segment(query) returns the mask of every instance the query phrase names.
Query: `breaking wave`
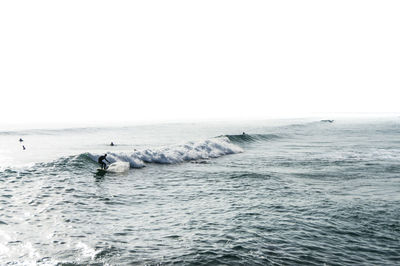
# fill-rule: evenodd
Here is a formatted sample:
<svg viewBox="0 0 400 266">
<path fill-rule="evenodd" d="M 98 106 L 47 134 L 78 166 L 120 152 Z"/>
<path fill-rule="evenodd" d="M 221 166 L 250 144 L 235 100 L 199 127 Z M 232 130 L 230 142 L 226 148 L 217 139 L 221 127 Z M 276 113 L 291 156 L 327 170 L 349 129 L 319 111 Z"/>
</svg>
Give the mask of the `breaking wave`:
<svg viewBox="0 0 400 266">
<path fill-rule="evenodd" d="M 152 149 L 138 150 L 131 153 L 108 153 L 107 158 L 111 163 L 119 161 L 129 162 L 131 168 L 139 168 L 144 167 L 146 163 L 173 164 L 194 160 L 214 158 L 220 157 L 224 155 L 233 154 L 243 152 L 242 148 L 235 145 L 226 137 L 220 137 L 197 142 L 189 142 L 185 144 L 172 146 L 156 149 Z M 86 155 L 91 159 L 96 162 L 100 154 L 87 153 Z"/>
<path fill-rule="evenodd" d="M 151 149 L 135 150 L 131 153 L 123 152 L 107 153 L 107 159 L 110 163 L 119 162 L 128 162 L 131 168 L 140 168 L 145 167 L 147 163 L 170 164 L 175 164 L 190 161 L 220 157 L 226 155 L 240 153 L 244 150 L 233 143 L 226 137 L 218 137 L 201 141 L 163 147 Z M 88 170 L 88 165 L 97 166 L 97 160 L 101 154 L 91 153 L 88 152 L 73 156 L 61 157 L 54 161 L 45 163 L 34 163 L 21 168 L 10 167 L 0 167 L 0 176 L 6 177 L 13 176 L 19 173 L 25 174 L 44 173 L 54 173 L 56 168 L 57 172 L 66 171 L 84 171 Z"/>
</svg>

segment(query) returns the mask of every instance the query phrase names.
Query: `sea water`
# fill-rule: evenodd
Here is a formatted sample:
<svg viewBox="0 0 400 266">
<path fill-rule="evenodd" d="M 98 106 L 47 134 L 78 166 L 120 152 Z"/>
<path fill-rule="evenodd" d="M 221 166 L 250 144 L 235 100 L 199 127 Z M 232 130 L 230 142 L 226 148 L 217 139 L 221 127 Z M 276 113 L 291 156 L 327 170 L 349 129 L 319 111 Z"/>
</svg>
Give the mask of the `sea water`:
<svg viewBox="0 0 400 266">
<path fill-rule="evenodd" d="M 400 263 L 400 118 L 376 119 L 337 119 L 332 123 L 318 119 L 270 120 L 251 122 L 165 124 L 129 126 L 22 129 L 14 130 L 3 128 L 0 133 L 0 265 L 23 265 L 225 265 L 395 265 Z M 130 169 L 121 173 L 98 171 L 97 158 L 106 152 L 109 162 L 128 162 Z"/>
</svg>

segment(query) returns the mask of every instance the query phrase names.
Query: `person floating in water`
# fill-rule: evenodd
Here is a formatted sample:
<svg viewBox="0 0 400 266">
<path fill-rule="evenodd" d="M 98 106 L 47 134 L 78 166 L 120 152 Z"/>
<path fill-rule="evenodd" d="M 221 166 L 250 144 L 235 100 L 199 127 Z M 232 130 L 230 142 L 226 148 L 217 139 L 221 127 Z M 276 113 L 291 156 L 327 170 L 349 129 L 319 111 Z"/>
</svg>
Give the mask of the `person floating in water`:
<svg viewBox="0 0 400 266">
<path fill-rule="evenodd" d="M 21 138 L 20 137 L 19 142 L 23 142 L 23 139 Z"/>
<path fill-rule="evenodd" d="M 107 165 L 106 164 L 103 160 L 108 161 L 106 162 L 111 163 L 106 159 L 107 155 L 108 154 L 104 154 L 104 155 L 99 157 L 98 159 L 98 163 L 101 165 L 101 169 L 102 169 L 106 170 Z"/>
<path fill-rule="evenodd" d="M 115 143 L 111 142 L 110 146 L 114 146 L 114 144 Z"/>
<path fill-rule="evenodd" d="M 26 150 L 25 146 L 23 144 L 22 146 L 23 150 Z"/>
</svg>

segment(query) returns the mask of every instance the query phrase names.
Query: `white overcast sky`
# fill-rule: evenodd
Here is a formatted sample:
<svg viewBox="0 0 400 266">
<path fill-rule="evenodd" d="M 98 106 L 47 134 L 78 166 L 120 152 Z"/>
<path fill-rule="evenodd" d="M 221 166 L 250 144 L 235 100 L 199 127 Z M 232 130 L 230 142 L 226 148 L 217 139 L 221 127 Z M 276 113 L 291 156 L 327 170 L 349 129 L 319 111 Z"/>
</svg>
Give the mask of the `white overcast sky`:
<svg viewBox="0 0 400 266">
<path fill-rule="evenodd" d="M 364 112 L 399 112 L 400 90 L 400 1 L 321 1 L 220 1 L 216 0 L 188 1 L 100 1 L 0 1 L 0 123 L 51 122 L 86 122 L 221 119 L 239 119 L 305 115 L 319 113 Z"/>
</svg>

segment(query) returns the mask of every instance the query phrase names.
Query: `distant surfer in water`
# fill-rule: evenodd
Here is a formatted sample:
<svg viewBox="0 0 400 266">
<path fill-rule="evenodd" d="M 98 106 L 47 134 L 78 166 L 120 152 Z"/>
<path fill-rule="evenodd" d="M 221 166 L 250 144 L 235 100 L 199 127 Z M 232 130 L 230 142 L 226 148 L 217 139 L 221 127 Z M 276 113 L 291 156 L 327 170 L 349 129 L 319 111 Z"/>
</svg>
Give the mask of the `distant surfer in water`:
<svg viewBox="0 0 400 266">
<path fill-rule="evenodd" d="M 23 142 L 23 139 L 21 138 L 20 137 L 19 142 Z"/>
<path fill-rule="evenodd" d="M 107 154 L 103 154 L 105 155 L 99 157 L 98 159 L 98 163 L 101 165 L 101 169 L 104 169 L 105 171 L 106 167 L 106 163 L 102 160 L 108 161 L 106 162 L 110 163 L 106 158 Z"/>
<path fill-rule="evenodd" d="M 111 141 L 110 146 L 114 146 L 114 143 L 112 142 Z"/>
</svg>

